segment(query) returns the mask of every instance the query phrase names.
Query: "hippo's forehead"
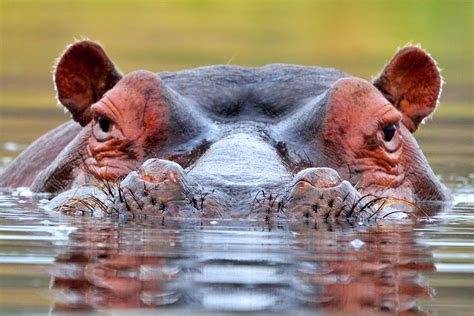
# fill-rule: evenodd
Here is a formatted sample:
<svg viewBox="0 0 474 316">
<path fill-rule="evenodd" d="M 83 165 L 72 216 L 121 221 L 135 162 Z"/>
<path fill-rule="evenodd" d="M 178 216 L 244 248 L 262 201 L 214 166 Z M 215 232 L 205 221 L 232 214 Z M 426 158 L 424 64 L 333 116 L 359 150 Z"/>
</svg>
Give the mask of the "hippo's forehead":
<svg viewBox="0 0 474 316">
<path fill-rule="evenodd" d="M 159 74 L 166 86 L 178 92 L 179 94 L 194 100 L 211 112 L 222 114 L 239 114 L 234 112 L 242 112 L 255 110 L 263 113 L 268 117 L 277 117 L 291 112 L 306 100 L 322 93 L 328 89 L 335 81 L 348 75 L 338 70 L 328 68 L 312 67 L 284 64 L 273 64 L 261 67 L 244 67 L 224 65 L 207 66 L 194 69 L 175 72 L 163 72 Z"/>
<path fill-rule="evenodd" d="M 142 103 L 151 98 L 155 98 L 156 99 L 161 97 L 161 86 L 159 76 L 155 73 L 143 70 L 138 70 L 125 75 L 113 88 L 104 94 L 105 98 L 111 99 L 122 100 L 131 106 L 135 103 Z"/>
</svg>

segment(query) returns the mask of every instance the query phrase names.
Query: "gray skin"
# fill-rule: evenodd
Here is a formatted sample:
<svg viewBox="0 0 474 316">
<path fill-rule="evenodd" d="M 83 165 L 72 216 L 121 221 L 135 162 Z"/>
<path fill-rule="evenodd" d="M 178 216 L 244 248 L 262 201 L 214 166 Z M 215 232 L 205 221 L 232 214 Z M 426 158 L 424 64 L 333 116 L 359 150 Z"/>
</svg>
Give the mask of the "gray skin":
<svg viewBox="0 0 474 316">
<path fill-rule="evenodd" d="M 59 99 L 79 124 L 68 122 L 32 144 L 0 177 L 0 187 L 30 186 L 33 191 L 59 194 L 51 203 L 51 207 L 65 212 L 116 215 L 123 218 L 166 217 L 252 218 L 270 220 L 280 219 L 313 220 L 373 218 L 390 201 L 401 199 L 411 202 L 426 200 L 444 201 L 449 199 L 449 194 L 433 173 L 412 135 L 422 120 L 435 109 L 442 83 L 435 64 L 422 49 L 412 47 L 399 52 L 372 84 L 334 69 L 277 64 L 257 68 L 217 65 L 176 72 L 153 73 L 145 71 L 137 71 L 121 77 L 98 44 L 86 40 L 73 44 L 63 55 L 57 67 L 55 81 Z M 108 165 L 115 177 L 110 177 L 106 166 L 100 172 L 92 168 L 88 161 L 98 161 L 98 155 L 91 148 L 104 137 L 98 114 L 94 106 L 111 102 L 126 102 L 126 125 L 134 125 L 133 116 L 140 111 L 141 136 L 121 147 L 128 154 Z M 390 124 L 366 121 L 389 108 L 397 139 L 383 142 Z M 347 135 L 352 127 L 358 124 L 361 137 Z M 425 85 L 419 91 L 413 87 L 413 80 L 425 80 Z M 415 71 L 400 84 L 399 76 L 408 70 Z M 361 152 L 354 153 L 354 146 L 360 147 L 360 138 L 367 143 Z M 344 117 L 339 111 L 348 105 L 352 116 Z M 33 161 L 34 155 L 43 157 L 41 161 Z M 369 158 L 381 164 L 367 164 Z M 112 121 L 110 125 L 120 127 L 118 122 Z M 365 129 L 376 128 L 368 134 Z M 434 80 L 433 67 L 438 75 Z M 373 103 L 374 113 L 369 113 Z M 370 155 L 359 158 L 368 151 Z"/>
</svg>

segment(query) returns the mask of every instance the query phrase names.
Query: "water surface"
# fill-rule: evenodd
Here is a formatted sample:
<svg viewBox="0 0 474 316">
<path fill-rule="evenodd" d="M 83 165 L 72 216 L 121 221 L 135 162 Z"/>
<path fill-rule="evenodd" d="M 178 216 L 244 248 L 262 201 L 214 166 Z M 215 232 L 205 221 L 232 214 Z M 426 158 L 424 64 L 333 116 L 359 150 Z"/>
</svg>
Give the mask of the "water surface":
<svg viewBox="0 0 474 316">
<path fill-rule="evenodd" d="M 261 223 L 244 221 L 170 221 L 163 223 L 118 223 L 108 219 L 81 218 L 57 214 L 42 208 L 46 201 L 23 190 L 0 194 L 0 267 L 2 312 L 39 312 L 72 310 L 88 311 L 100 309 L 149 308 L 204 311 L 276 311 L 284 313 L 297 309 L 303 311 L 361 312 L 408 311 L 467 312 L 473 309 L 472 294 L 474 290 L 474 226 L 473 205 L 474 190 L 456 194 L 455 206 L 447 212 L 428 221 L 406 222 L 381 222 L 366 226 L 318 222 L 317 226 L 291 223 L 271 228 Z"/>
</svg>

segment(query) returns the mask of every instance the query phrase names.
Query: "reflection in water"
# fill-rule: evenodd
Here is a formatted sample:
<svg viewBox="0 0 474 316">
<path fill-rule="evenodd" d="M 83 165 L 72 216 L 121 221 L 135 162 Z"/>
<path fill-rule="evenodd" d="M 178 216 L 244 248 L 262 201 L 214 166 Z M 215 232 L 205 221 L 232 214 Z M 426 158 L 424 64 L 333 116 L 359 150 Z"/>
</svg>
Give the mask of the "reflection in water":
<svg viewBox="0 0 474 316">
<path fill-rule="evenodd" d="M 251 221 L 168 221 L 164 223 L 118 223 L 114 220 L 62 215 L 41 209 L 46 202 L 42 196 L 28 196 L 27 191 L 0 194 L 0 311 L 8 315 L 23 312 L 45 313 L 50 310 L 59 311 L 130 310 L 140 308 L 182 312 L 235 311 L 266 311 L 293 314 L 294 309 L 308 314 L 325 311 L 332 313 L 399 313 L 468 312 L 474 310 L 472 295 L 474 288 L 474 217 L 473 190 L 455 196 L 455 207 L 430 221 L 414 223 L 407 220 L 361 225 L 319 223 L 315 225 L 284 223 L 277 227 L 269 227 Z"/>
<path fill-rule="evenodd" d="M 54 310 L 75 310 L 176 307 L 182 307 L 209 310 L 243 310 L 247 311 L 303 309 L 343 312 L 417 311 L 416 298 L 430 297 L 431 291 L 420 276 L 420 271 L 434 270 L 429 248 L 416 243 L 413 224 L 398 225 L 386 224 L 362 228 L 344 227 L 320 223 L 317 229 L 303 225 L 296 227 L 284 226 L 274 230 L 260 228 L 254 223 L 245 228 L 243 222 L 226 222 L 216 225 L 181 222 L 170 223 L 142 226 L 130 224 L 98 226 L 93 223 L 70 234 L 65 252 L 59 255 L 48 271 L 53 276 L 52 291 L 55 298 Z"/>
<path fill-rule="evenodd" d="M 179 236 L 171 230 L 164 234 L 159 230 L 122 229 L 118 227 L 92 227 L 75 233 L 70 238 L 71 247 L 70 251 L 58 257 L 53 267 L 48 270 L 54 278 L 53 288 L 57 301 L 54 309 L 72 308 L 77 309 L 138 307 L 145 306 L 157 306 L 175 303 L 179 298 L 177 291 L 173 289 L 173 285 L 179 272 L 179 264 L 173 259 L 174 248 L 179 249 Z"/>
</svg>

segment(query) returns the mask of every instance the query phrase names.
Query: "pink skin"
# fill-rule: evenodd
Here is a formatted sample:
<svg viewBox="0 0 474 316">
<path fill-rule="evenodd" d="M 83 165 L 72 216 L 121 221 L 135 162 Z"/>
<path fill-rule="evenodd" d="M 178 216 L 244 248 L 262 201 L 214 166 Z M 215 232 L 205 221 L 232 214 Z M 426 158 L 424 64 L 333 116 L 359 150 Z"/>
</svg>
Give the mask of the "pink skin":
<svg viewBox="0 0 474 316">
<path fill-rule="evenodd" d="M 324 140 L 328 157 L 339 157 L 342 167 L 338 171 L 342 173 L 345 166 L 351 166 L 352 176 L 357 176 L 357 187 L 362 188 L 368 192 L 373 192 L 374 187 L 395 188 L 401 185 L 404 178 L 404 165 L 399 163 L 403 153 L 404 141 L 401 123 L 402 114 L 390 104 L 378 90 L 370 83 L 364 80 L 356 78 L 345 78 L 337 81 L 331 90 L 328 102 L 328 110 L 323 129 Z M 382 128 L 392 124 L 396 126 L 395 136 L 389 141 L 385 141 Z"/>
<path fill-rule="evenodd" d="M 86 169 L 100 179 L 115 180 L 133 170 L 137 170 L 143 161 L 144 154 L 148 146 L 153 145 L 153 139 L 158 144 L 165 142 L 167 138 L 168 121 L 166 107 L 163 103 L 159 78 L 151 72 L 139 71 L 128 75 L 109 91 L 97 102 L 91 106 L 92 117 L 91 128 L 92 134 L 87 147 L 87 156 L 85 160 Z"/>
<path fill-rule="evenodd" d="M 405 125 L 403 118 L 403 113 L 393 106 L 371 83 L 359 78 L 345 78 L 337 81 L 331 90 L 328 101 L 328 110 L 324 121 L 323 136 L 325 148 L 325 157 L 337 158 L 334 168 L 341 174 L 345 174 L 362 194 L 372 194 L 395 197 L 412 201 L 417 198 L 413 193 L 417 186 L 411 174 L 426 175 L 430 168 L 420 151 L 410 132 Z M 394 126 L 394 132 L 390 139 L 385 139 L 383 129 L 390 125 Z M 427 184 L 423 184 L 431 199 L 439 199 L 443 196 L 436 195 L 435 189 L 426 188 Z"/>
</svg>

